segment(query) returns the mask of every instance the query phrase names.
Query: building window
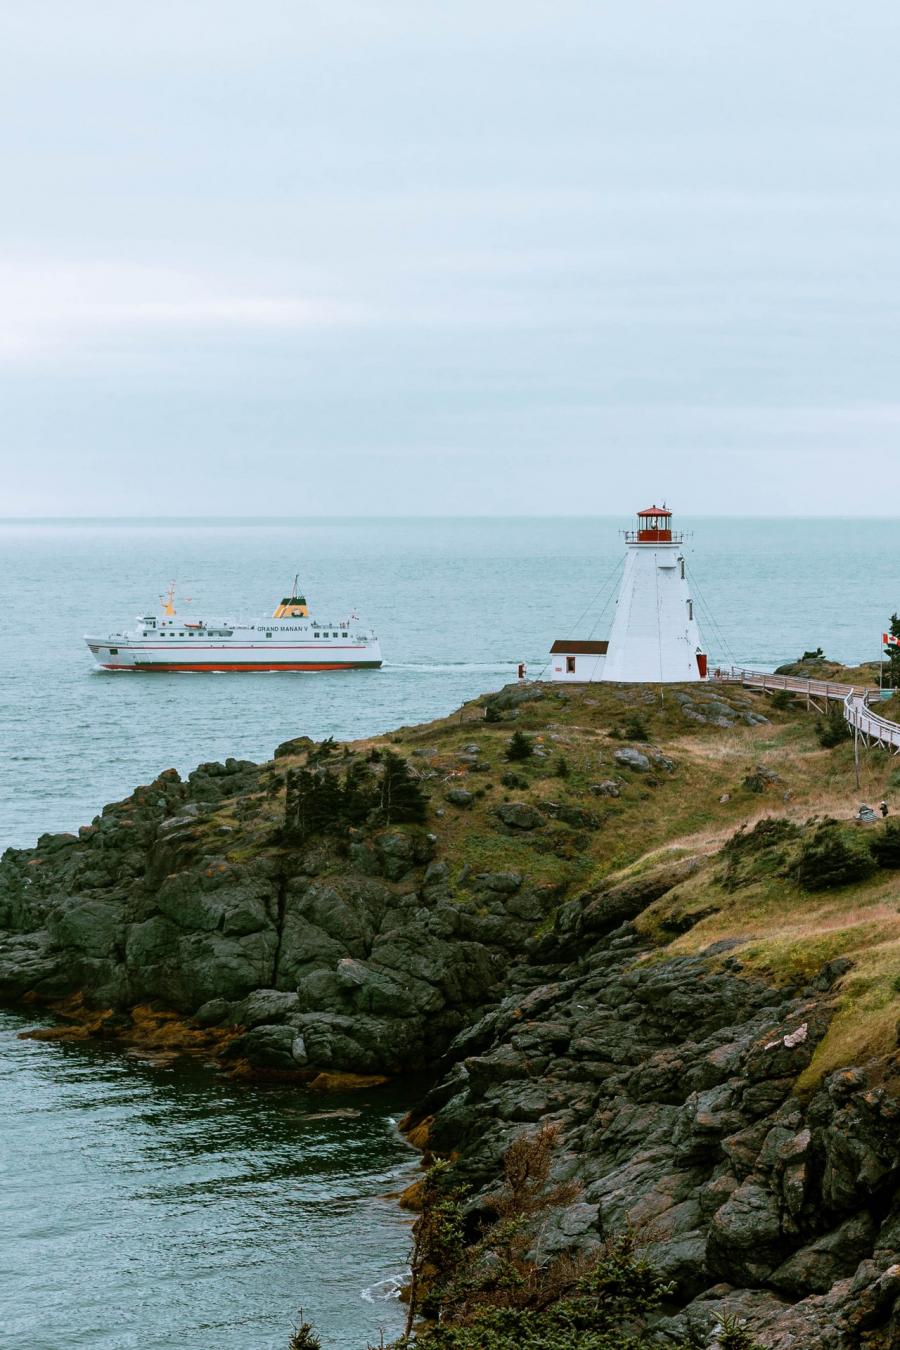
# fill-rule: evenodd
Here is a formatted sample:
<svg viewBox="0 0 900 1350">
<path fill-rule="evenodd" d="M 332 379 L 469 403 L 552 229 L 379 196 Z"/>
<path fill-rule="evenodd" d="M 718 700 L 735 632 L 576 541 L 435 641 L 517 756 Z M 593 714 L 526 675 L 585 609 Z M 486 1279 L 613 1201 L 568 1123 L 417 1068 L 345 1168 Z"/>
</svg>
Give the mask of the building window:
<svg viewBox="0 0 900 1350">
<path fill-rule="evenodd" d="M 113 647 L 112 646 L 109 650 L 109 655 L 114 655 L 118 654 L 118 649 Z"/>
<path fill-rule="evenodd" d="M 266 637 L 267 639 L 271 639 L 272 635 L 272 633 L 270 632 L 266 632 Z"/>
<path fill-rule="evenodd" d="M 566 674 L 574 674 L 576 670 L 576 658 L 573 656 L 566 656 Z"/>
</svg>

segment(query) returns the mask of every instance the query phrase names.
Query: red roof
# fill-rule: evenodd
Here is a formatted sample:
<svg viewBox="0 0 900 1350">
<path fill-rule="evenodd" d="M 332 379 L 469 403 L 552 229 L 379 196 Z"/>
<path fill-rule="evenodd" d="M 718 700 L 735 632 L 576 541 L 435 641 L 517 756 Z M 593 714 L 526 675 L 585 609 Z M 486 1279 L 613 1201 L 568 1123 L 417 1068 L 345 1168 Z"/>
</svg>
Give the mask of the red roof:
<svg viewBox="0 0 900 1350">
<path fill-rule="evenodd" d="M 574 640 L 554 640 L 551 649 L 551 654 L 593 654 L 597 655 L 606 654 L 608 650 L 608 641 Z"/>
<path fill-rule="evenodd" d="M 638 518 L 645 517 L 671 517 L 672 512 L 665 507 L 657 507 L 655 505 L 637 512 Z"/>
</svg>

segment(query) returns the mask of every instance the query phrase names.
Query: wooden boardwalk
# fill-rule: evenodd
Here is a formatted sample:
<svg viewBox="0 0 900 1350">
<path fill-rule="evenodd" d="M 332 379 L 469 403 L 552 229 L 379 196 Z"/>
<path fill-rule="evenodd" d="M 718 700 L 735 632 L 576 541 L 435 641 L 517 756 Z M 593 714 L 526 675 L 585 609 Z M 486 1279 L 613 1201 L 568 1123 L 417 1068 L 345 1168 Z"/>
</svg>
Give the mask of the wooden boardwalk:
<svg viewBox="0 0 900 1350">
<path fill-rule="evenodd" d="M 857 737 L 867 746 L 880 746 L 893 755 L 900 755 L 900 725 L 881 716 L 872 709 L 870 701 L 878 699 L 879 689 L 872 687 L 860 686 L 733 668 L 724 670 L 719 669 L 714 672 L 713 678 L 771 692 L 781 689 L 804 695 L 808 706 L 823 712 L 829 701 L 842 701 L 845 718 Z"/>
</svg>

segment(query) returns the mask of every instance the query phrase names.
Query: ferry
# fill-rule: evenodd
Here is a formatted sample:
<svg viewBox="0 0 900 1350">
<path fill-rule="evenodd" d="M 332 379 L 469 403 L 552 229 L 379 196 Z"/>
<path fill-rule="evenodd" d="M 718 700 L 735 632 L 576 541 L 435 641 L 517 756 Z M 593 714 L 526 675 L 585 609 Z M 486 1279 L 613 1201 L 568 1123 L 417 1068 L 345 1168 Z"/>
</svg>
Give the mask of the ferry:
<svg viewBox="0 0 900 1350">
<path fill-rule="evenodd" d="M 379 641 L 373 630 L 362 628 L 355 613 L 339 621 L 313 620 L 295 579 L 290 596 L 283 598 L 270 617 L 253 623 L 230 619 L 210 621 L 179 617 L 175 605 L 175 582 L 168 586 L 160 618 L 152 615 L 137 618 L 137 628 L 103 637 L 84 637 L 96 662 L 105 670 L 148 672 L 307 672 L 381 668 L 382 660 Z"/>
</svg>

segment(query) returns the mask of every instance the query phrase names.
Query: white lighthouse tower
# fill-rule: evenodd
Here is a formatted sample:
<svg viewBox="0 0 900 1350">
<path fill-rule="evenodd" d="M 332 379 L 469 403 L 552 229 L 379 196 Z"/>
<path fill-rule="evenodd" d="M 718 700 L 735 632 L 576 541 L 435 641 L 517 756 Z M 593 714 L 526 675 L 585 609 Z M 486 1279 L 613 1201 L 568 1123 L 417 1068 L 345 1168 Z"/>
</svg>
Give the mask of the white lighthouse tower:
<svg viewBox="0 0 900 1350">
<path fill-rule="evenodd" d="M 651 683 L 676 683 L 706 680 L 707 658 L 701 639 L 685 570 L 683 534 L 672 531 L 672 511 L 655 505 L 637 513 L 637 526 L 625 534 L 627 551 L 609 642 L 557 640 L 551 650 L 552 679 L 573 682 L 609 681 Z"/>
</svg>

